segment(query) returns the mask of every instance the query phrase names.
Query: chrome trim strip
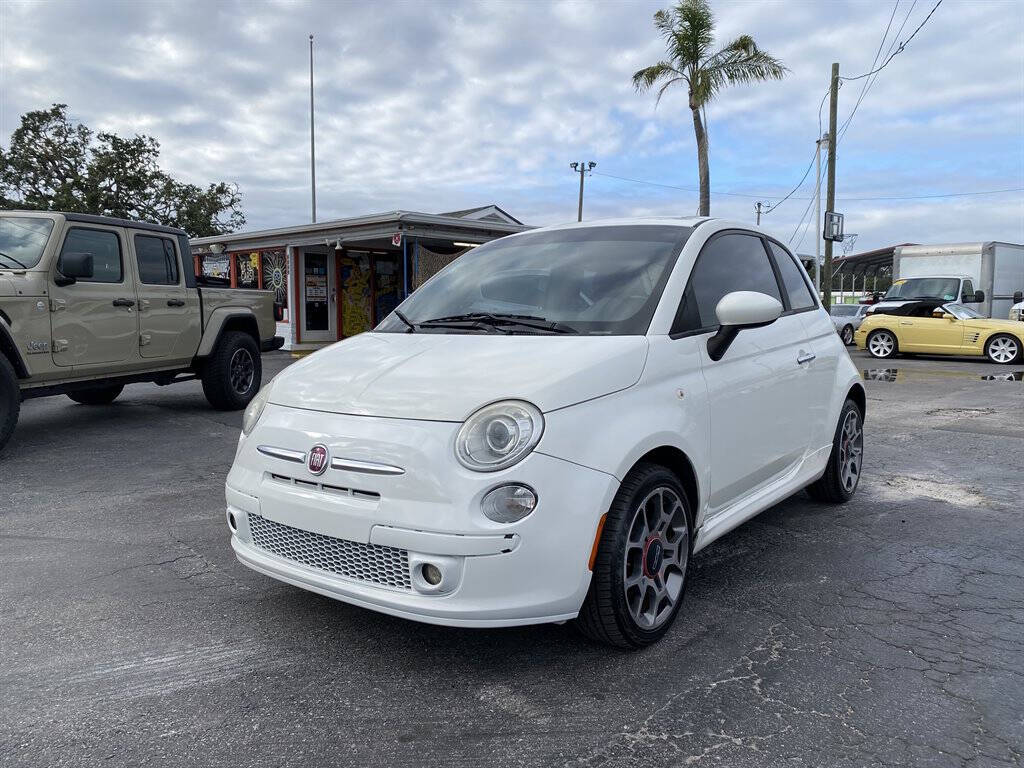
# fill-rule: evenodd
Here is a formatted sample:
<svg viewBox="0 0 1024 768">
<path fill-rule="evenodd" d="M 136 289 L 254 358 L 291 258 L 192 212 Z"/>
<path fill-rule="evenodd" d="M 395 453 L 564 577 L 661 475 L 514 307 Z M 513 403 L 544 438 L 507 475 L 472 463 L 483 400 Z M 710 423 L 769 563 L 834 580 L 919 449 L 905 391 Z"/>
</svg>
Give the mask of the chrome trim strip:
<svg viewBox="0 0 1024 768">
<path fill-rule="evenodd" d="M 305 463 L 307 455 L 303 452 L 263 445 L 258 445 L 257 451 L 267 456 L 297 463 Z"/>
<path fill-rule="evenodd" d="M 361 473 L 392 476 L 404 474 L 404 469 L 396 466 L 372 462 L 368 462 L 339 458 L 332 458 L 330 468 L 347 471 Z"/>
</svg>

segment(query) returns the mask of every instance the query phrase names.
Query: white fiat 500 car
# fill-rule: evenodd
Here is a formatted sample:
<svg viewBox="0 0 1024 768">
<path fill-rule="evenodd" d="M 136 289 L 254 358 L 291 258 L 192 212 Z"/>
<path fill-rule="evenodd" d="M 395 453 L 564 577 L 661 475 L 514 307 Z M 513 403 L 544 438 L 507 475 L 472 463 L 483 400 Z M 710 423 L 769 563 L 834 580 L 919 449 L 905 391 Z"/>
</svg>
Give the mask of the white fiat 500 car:
<svg viewBox="0 0 1024 768">
<path fill-rule="evenodd" d="M 462 627 L 489 627 L 575 620 L 585 634 L 614 646 L 641 647 L 663 636 L 680 611 L 693 554 L 744 521 L 803 488 L 820 501 L 845 502 L 854 494 L 862 471 L 864 396 L 863 383 L 797 259 L 775 239 L 741 224 L 709 219 L 650 219 L 552 227 L 509 236 L 474 249 L 438 273 L 373 330 L 323 349 L 286 369 L 260 392 L 245 413 L 243 432 L 225 488 L 231 543 L 241 563 L 279 580 L 360 606 L 415 620 Z"/>
</svg>

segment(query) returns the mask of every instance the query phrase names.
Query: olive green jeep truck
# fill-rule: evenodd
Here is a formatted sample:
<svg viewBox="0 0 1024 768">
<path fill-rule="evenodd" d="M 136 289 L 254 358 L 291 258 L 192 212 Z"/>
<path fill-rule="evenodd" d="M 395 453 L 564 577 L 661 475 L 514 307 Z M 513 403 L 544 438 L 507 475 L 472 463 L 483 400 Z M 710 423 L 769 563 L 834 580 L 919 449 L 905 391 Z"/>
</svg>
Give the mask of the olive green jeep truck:
<svg viewBox="0 0 1024 768">
<path fill-rule="evenodd" d="M 128 383 L 151 382 L 161 385 L 200 378 L 208 403 L 220 410 L 243 409 L 261 388 L 261 352 L 280 348 L 284 340 L 276 336 L 273 292 L 198 285 L 186 233 L 178 229 L 127 220 L 73 213 L 0 211 L 0 450 L 14 431 L 23 399 L 62 394 L 81 404 L 98 405 L 111 403 Z"/>
</svg>

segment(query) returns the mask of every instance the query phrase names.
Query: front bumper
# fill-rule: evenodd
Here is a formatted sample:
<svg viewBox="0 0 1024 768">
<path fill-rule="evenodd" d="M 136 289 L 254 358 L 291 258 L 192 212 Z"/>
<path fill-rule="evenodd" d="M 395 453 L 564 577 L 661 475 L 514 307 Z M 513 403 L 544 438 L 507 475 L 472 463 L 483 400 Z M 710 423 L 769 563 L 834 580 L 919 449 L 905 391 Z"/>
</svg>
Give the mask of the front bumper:
<svg viewBox="0 0 1024 768">
<path fill-rule="evenodd" d="M 600 516 L 608 509 L 619 483 L 610 475 L 536 452 L 509 470 L 491 474 L 471 473 L 456 462 L 451 447 L 458 424 L 326 414 L 269 405 L 253 433 L 241 442 L 226 488 L 229 519 L 233 521 L 232 546 L 240 563 L 281 581 L 356 605 L 418 621 L 455 626 L 492 627 L 560 621 L 576 617 L 590 584 L 588 562 Z M 256 448 L 268 444 L 303 452 L 316 443 L 326 444 L 332 456 L 362 462 L 385 462 L 405 470 L 400 476 L 382 476 L 332 468 L 316 478 L 301 464 L 265 455 Z M 480 500 L 487 491 L 507 482 L 523 482 L 536 490 L 539 504 L 530 516 L 514 524 L 495 524 L 480 513 Z M 422 567 L 427 563 L 438 565 L 445 577 L 438 588 L 424 581 Z"/>
</svg>

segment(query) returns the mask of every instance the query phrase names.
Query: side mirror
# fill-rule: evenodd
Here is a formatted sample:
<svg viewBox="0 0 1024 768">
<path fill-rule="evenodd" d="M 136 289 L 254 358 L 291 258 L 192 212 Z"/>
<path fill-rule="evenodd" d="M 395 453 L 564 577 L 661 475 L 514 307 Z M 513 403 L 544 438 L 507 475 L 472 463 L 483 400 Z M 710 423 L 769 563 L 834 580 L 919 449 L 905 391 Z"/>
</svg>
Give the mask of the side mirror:
<svg viewBox="0 0 1024 768">
<path fill-rule="evenodd" d="M 973 300 L 976 303 L 981 303 L 985 301 L 985 295 L 984 291 L 980 290 L 975 290 Z"/>
<path fill-rule="evenodd" d="M 1015 304 L 1019 303 L 1024 302 L 1024 291 L 1016 291 L 1013 295 L 1013 303 Z"/>
<path fill-rule="evenodd" d="M 55 283 L 61 287 L 73 284 L 79 279 L 89 279 L 93 277 L 94 271 L 94 259 L 92 253 L 76 252 L 62 254 L 58 262 Z"/>
<path fill-rule="evenodd" d="M 724 295 L 716 306 L 716 315 L 720 325 L 718 332 L 708 340 L 708 355 L 714 362 L 721 359 L 737 335 L 742 330 L 766 326 L 776 321 L 783 311 L 783 305 L 776 299 L 763 293 L 750 291 L 737 291 Z"/>
</svg>

